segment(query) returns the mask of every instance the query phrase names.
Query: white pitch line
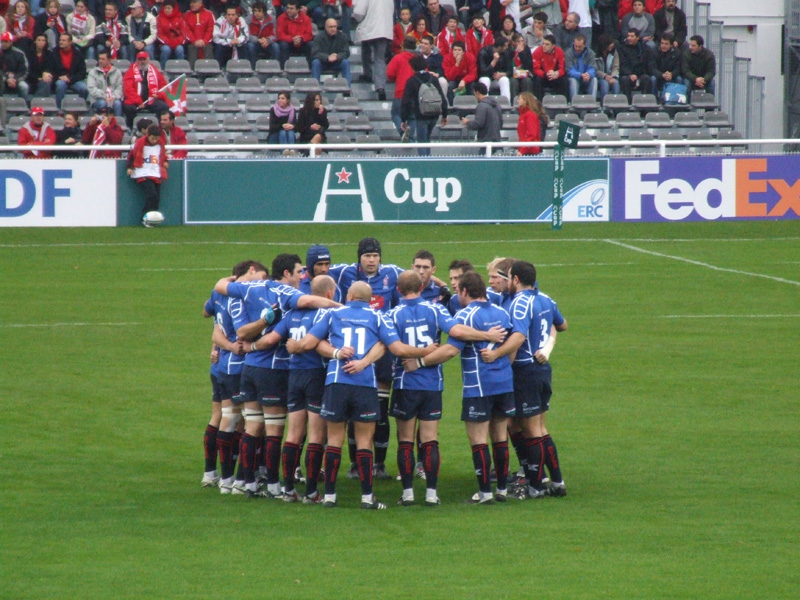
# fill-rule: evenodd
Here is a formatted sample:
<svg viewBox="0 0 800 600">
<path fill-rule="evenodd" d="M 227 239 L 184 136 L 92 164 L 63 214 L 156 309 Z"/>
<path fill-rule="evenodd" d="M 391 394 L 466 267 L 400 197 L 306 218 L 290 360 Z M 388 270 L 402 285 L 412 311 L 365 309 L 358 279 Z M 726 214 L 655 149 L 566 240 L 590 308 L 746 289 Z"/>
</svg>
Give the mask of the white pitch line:
<svg viewBox="0 0 800 600">
<path fill-rule="evenodd" d="M 664 315 L 658 318 L 671 319 L 699 319 L 722 318 L 746 318 L 751 319 L 774 318 L 800 318 L 800 314 L 768 314 L 764 315 L 752 314 L 739 315 L 729 314 L 718 314 L 714 315 Z"/>
<path fill-rule="evenodd" d="M 230 271 L 230 267 L 211 267 L 207 268 L 141 268 L 137 271 L 144 272 L 179 272 L 202 271 Z"/>
<path fill-rule="evenodd" d="M 60 243 L 0 244 L 0 248 L 17 249 L 47 247 L 45 248 L 104 247 L 136 247 L 159 246 L 228 245 L 234 246 L 287 247 L 309 246 L 320 242 L 318 240 L 303 242 L 274 242 L 225 240 L 227 241 L 163 241 L 139 242 Z M 542 243 L 587 243 L 608 242 L 608 238 L 527 238 L 523 239 L 445 240 L 434 242 L 435 245 L 501 244 Z M 646 243 L 741 242 L 800 241 L 800 237 L 745 238 L 624 238 L 617 241 L 626 242 Z M 383 241 L 381 246 L 418 246 L 420 241 Z M 330 242 L 325 245 L 334 247 L 345 246 L 354 247 L 354 242 Z"/>
<path fill-rule="evenodd" d="M 660 257 L 687 263 L 717 271 L 726 272 L 754 277 L 762 278 L 778 282 L 792 284 L 790 285 L 800 286 L 800 282 L 763 274 L 721 267 L 698 261 L 681 257 L 639 248 L 616 240 L 607 239 L 606 242 L 610 244 L 626 248 L 641 253 Z"/>
<path fill-rule="evenodd" d="M 126 326 L 138 326 L 144 324 L 137 322 L 130 322 L 126 323 L 122 322 L 92 323 L 88 322 L 63 322 L 59 323 L 40 323 L 18 324 L 4 324 L 0 323 L 0 328 L 40 328 L 63 327 L 72 327 L 95 326 L 109 327 Z"/>
</svg>

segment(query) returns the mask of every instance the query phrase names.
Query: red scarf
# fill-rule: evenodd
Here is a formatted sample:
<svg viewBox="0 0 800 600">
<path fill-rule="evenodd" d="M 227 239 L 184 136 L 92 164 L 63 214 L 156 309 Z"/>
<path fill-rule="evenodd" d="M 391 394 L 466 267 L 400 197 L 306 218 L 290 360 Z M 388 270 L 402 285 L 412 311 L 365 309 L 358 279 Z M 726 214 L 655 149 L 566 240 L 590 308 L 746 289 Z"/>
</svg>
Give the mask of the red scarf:
<svg viewBox="0 0 800 600">
<path fill-rule="evenodd" d="M 82 36 L 87 33 L 87 29 L 88 15 L 82 15 L 74 11 L 71 24 L 70 31 L 73 35 Z"/>
<path fill-rule="evenodd" d="M 113 18 L 115 19 L 109 21 L 107 20 L 105 24 L 106 28 L 107 35 L 113 39 L 118 40 L 120 35 L 121 26 L 117 18 Z M 109 52 L 110 59 L 117 59 L 118 51 L 113 45 L 108 48 Z"/>
<path fill-rule="evenodd" d="M 148 93 L 148 100 L 152 100 L 159 91 L 157 75 L 156 69 L 152 65 L 148 65 L 147 79 Z M 137 85 L 138 90 L 142 82 L 142 77 L 140 69 L 137 66 L 134 70 L 134 80 Z"/>
<path fill-rule="evenodd" d="M 60 18 L 59 19 L 60 15 L 53 16 L 48 16 L 47 23 L 47 28 L 52 28 L 55 26 L 59 34 L 65 33 L 65 29 Z"/>
<path fill-rule="evenodd" d="M 25 32 L 26 28 L 27 15 L 18 15 L 14 14 L 14 23 L 12 31 L 18 38 L 20 34 Z"/>
<path fill-rule="evenodd" d="M 99 146 L 104 144 L 106 138 L 105 129 L 102 124 L 97 127 L 92 140 L 92 146 Z M 96 158 L 99 153 L 97 150 L 92 150 L 90 153 L 90 158 Z"/>
</svg>

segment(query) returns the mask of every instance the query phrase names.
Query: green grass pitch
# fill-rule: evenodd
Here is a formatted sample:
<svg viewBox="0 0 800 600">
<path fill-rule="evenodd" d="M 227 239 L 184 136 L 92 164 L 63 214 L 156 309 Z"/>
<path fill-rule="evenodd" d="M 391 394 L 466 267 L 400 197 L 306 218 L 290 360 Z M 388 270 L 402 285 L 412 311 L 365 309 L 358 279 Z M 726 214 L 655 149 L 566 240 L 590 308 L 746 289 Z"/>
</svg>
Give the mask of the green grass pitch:
<svg viewBox="0 0 800 600">
<path fill-rule="evenodd" d="M 0 235 L 0 338 L 0 599 L 282 598 L 796 598 L 800 585 L 800 257 L 800 227 L 796 221 L 651 225 L 567 224 L 560 233 L 541 225 L 410 226 L 364 225 L 5 230 Z M 368 234 L 382 240 L 384 262 L 408 266 L 416 249 L 434 251 L 442 278 L 451 259 L 468 258 L 482 268 L 494 256 L 511 255 L 537 264 L 541 288 L 557 300 L 570 325 L 553 351 L 554 396 L 547 424 L 557 442 L 569 494 L 566 498 L 477 507 L 462 504 L 477 488 L 460 411 L 460 373 L 456 359 L 446 366 L 445 416 L 441 424 L 441 508 L 397 507 L 399 482 L 376 482 L 376 494 L 391 507 L 375 514 L 357 509 L 358 484 L 339 475 L 339 510 L 223 496 L 201 487 L 203 431 L 211 410 L 208 359 L 212 324 L 200 315 L 213 283 L 241 259 L 254 258 L 269 264 L 277 252 L 304 253 L 310 243 L 329 243 L 335 262 L 354 262 L 357 241 Z M 393 439 L 387 464 L 395 475 Z"/>
</svg>

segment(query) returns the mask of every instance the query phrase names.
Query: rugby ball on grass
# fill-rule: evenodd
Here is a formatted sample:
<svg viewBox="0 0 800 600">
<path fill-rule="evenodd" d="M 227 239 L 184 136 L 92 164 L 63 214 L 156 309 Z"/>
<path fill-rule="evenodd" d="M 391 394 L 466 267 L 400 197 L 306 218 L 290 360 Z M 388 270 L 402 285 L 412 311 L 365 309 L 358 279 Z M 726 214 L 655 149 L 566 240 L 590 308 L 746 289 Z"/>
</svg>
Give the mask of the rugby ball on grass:
<svg viewBox="0 0 800 600">
<path fill-rule="evenodd" d="M 161 212 L 157 211 L 150 211 L 145 214 L 143 221 L 149 225 L 161 225 L 165 220 L 164 216 Z"/>
</svg>

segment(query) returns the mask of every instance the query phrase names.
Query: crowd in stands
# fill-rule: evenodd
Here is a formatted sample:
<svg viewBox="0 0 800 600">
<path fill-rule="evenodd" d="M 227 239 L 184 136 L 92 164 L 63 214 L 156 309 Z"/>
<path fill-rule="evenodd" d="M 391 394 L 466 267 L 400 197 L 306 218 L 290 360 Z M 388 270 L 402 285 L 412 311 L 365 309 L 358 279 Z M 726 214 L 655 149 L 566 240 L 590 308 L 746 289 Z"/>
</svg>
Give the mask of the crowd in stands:
<svg viewBox="0 0 800 600">
<path fill-rule="evenodd" d="M 305 57 L 313 77 L 320 81 L 324 73 L 341 75 L 350 85 L 351 19 L 356 23 L 364 70 L 357 81 L 372 84 L 378 100 L 386 100 L 387 85 L 394 83 L 391 116 L 398 132 L 408 139 L 417 139 L 414 128 L 404 127 L 401 112 L 408 80 L 419 75 L 410 67 L 413 56 L 424 59 L 424 70 L 438 82 L 448 105 L 452 106 L 457 96 L 474 95 L 478 102 L 490 102 L 498 95 L 523 110 L 546 119 L 541 103 L 546 94 L 558 94 L 570 101 L 578 94 L 593 96 L 601 101 L 608 94 L 654 94 L 661 103 L 682 90 L 684 99 L 696 89 L 715 93 L 716 60 L 699 35 L 689 36 L 686 17 L 674 0 L 448 0 L 265 0 L 88 0 L 0 1 L 0 37 L 3 95 L 23 97 L 33 109 L 33 98 L 54 97 L 59 111 L 67 94 L 84 98 L 99 117 L 106 110 L 133 132 L 135 119 L 142 113 L 157 115 L 169 111 L 164 96 L 166 61 L 186 58 L 192 69 L 198 59 L 215 58 L 223 70 L 231 59 L 248 59 L 253 66 L 261 59 L 278 60 L 282 69 L 291 56 Z M 315 97 L 309 96 L 303 105 L 310 130 L 303 130 L 287 92 L 276 101 L 271 114 L 280 125 L 268 137 L 277 144 L 325 138 L 326 121 L 321 103 L 313 120 Z M 520 139 L 537 136 L 529 124 L 519 128 Z M 485 139 L 499 142 L 499 134 L 492 125 Z"/>
</svg>

